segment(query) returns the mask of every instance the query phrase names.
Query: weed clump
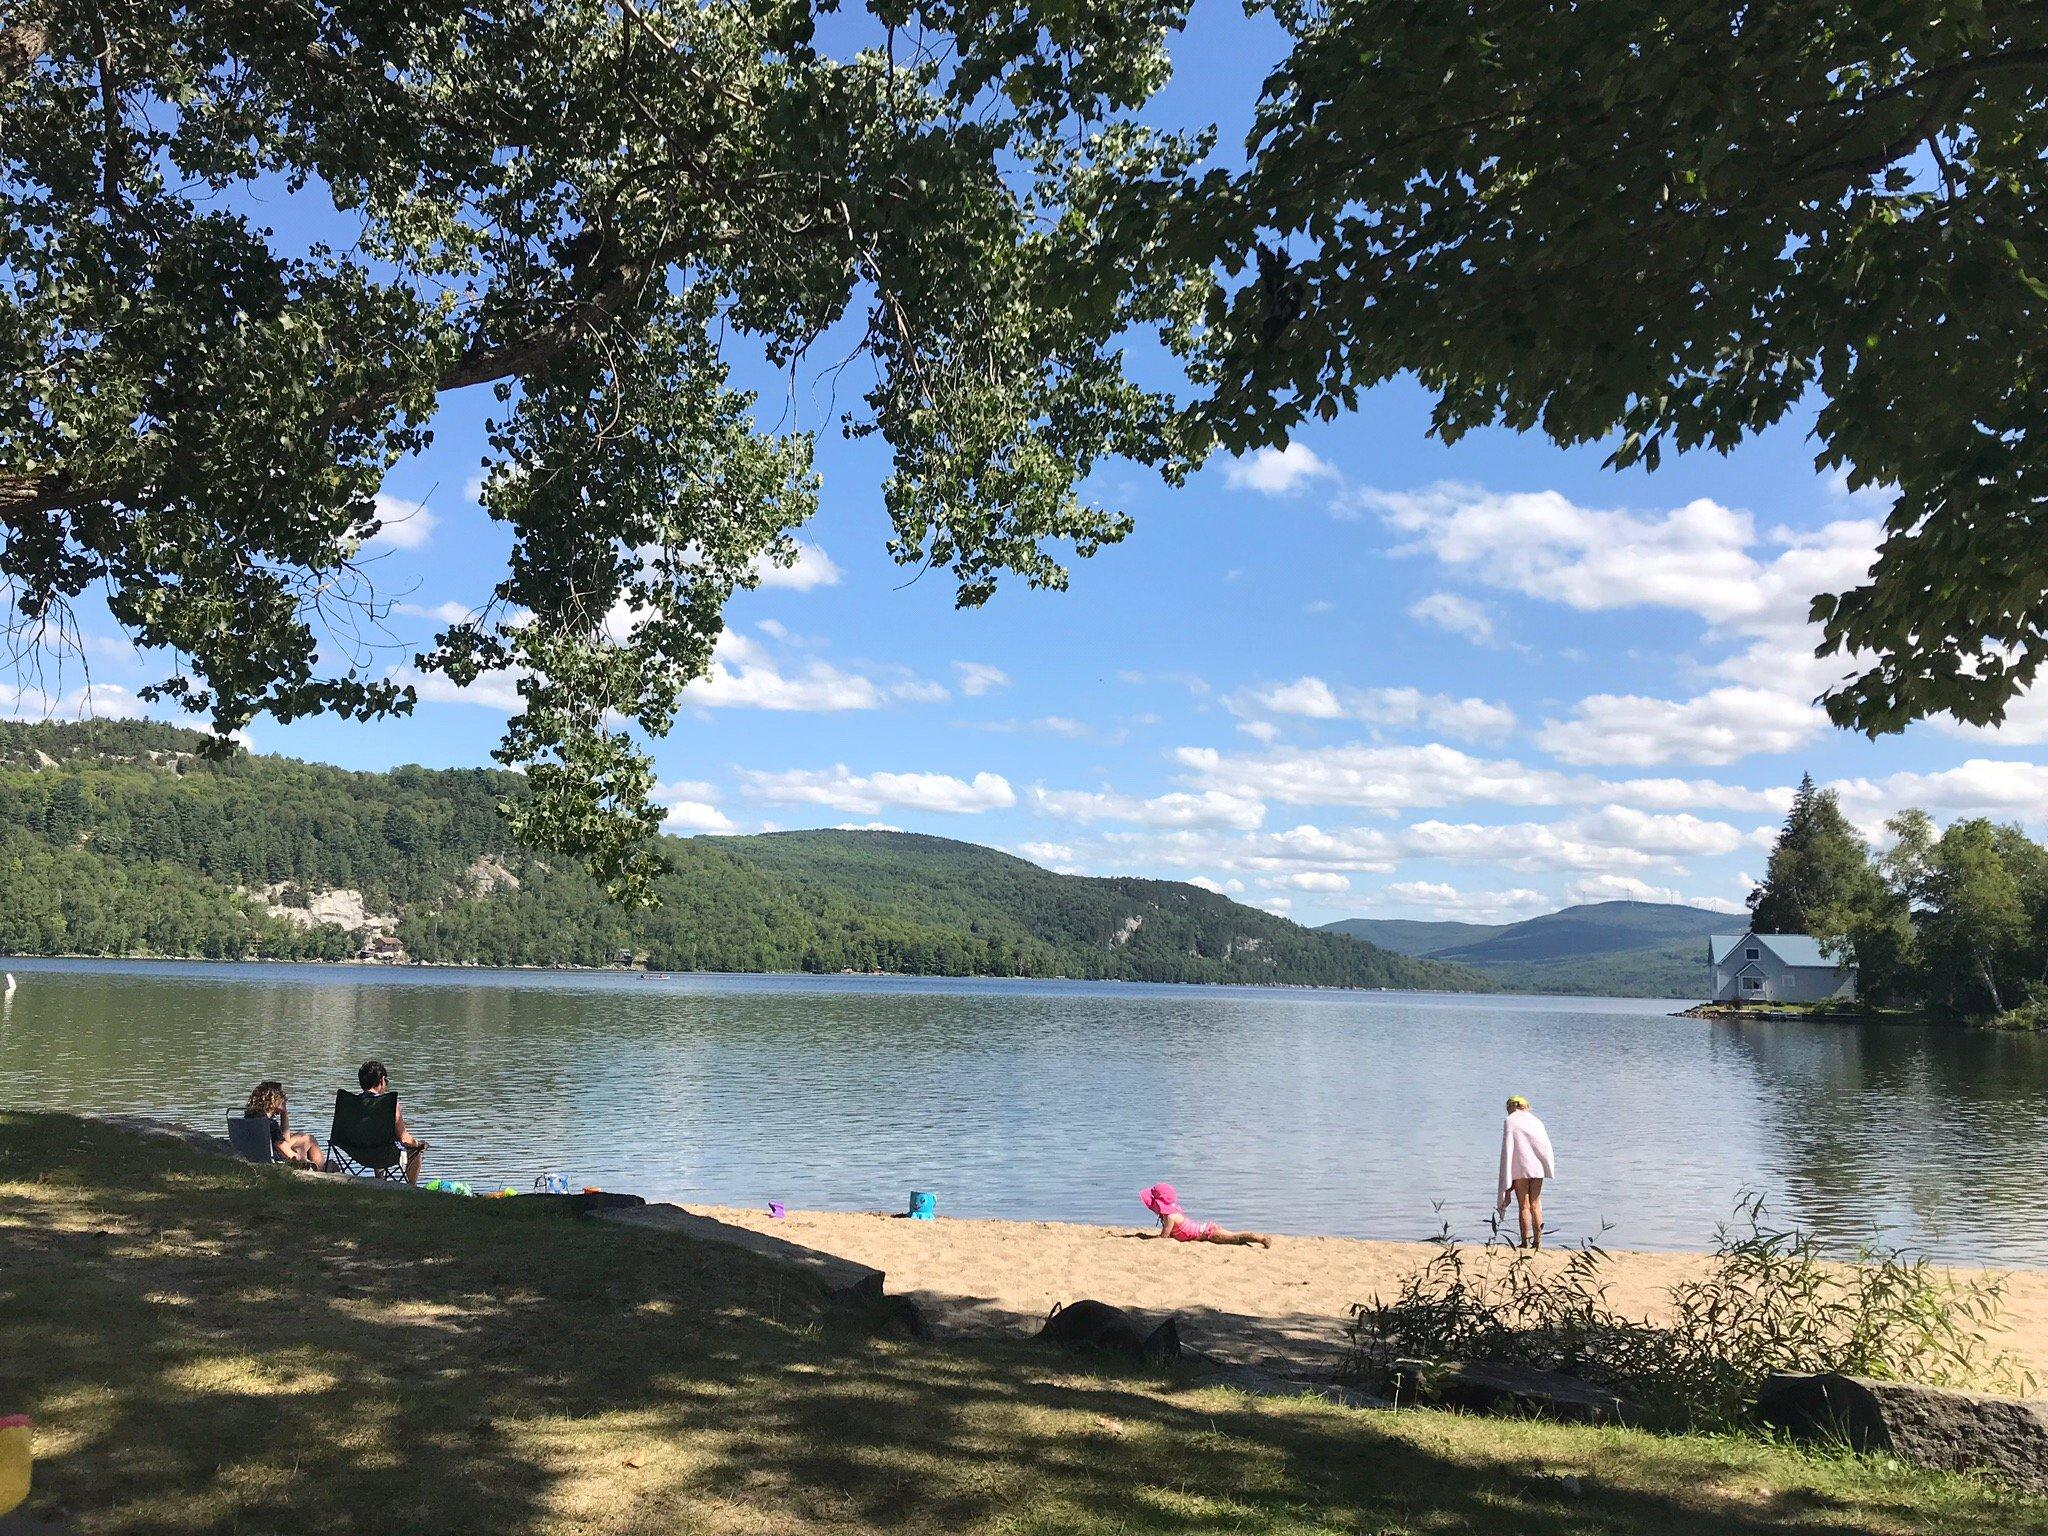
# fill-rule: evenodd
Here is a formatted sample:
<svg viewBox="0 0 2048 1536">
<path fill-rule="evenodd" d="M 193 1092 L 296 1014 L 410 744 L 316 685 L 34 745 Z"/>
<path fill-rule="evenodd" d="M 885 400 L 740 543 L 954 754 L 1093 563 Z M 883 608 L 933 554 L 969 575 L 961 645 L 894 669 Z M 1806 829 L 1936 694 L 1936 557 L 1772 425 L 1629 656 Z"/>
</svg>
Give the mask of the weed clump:
<svg viewBox="0 0 2048 1536">
<path fill-rule="evenodd" d="M 1607 1302 L 1607 1251 L 1589 1241 L 1554 1269 L 1522 1249 L 1503 1256 L 1498 1230 L 1477 1258 L 1445 1228 L 1433 1259 L 1404 1282 L 1396 1296 L 1353 1305 L 1345 1374 L 1349 1380 L 1378 1380 L 1393 1360 L 1406 1357 L 1515 1364 L 1563 1372 L 1619 1393 L 1636 1403 L 1648 1423 L 1672 1429 L 1723 1429 L 1743 1423 L 1765 1378 L 1773 1372 L 1833 1372 L 1938 1385 L 2032 1391 L 2032 1377 L 1985 1340 L 1996 1329 L 2005 1286 L 2001 1278 L 1962 1279 L 1902 1250 L 1870 1246 L 1845 1263 L 1825 1259 L 1811 1234 L 1769 1225 L 1763 1197 L 1744 1194 L 1731 1221 L 1719 1228 L 1710 1272 L 1670 1288 L 1665 1320 L 1653 1324 L 1620 1315 Z"/>
</svg>

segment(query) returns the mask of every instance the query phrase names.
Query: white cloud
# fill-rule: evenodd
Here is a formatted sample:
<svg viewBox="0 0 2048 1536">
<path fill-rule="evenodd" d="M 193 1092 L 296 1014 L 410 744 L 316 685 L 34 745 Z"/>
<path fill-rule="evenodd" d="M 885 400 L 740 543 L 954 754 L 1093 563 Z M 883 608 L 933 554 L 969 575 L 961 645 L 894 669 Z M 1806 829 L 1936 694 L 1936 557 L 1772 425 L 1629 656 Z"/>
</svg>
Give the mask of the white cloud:
<svg viewBox="0 0 2048 1536">
<path fill-rule="evenodd" d="M 1576 837 L 1591 842 L 1609 844 L 1651 854 L 1681 856 L 1712 856 L 1732 852 L 1744 844 L 1747 835 L 1730 824 L 1689 814 L 1653 814 L 1615 803 L 1561 822 Z"/>
<path fill-rule="evenodd" d="M 1586 798 L 1601 798 L 1650 810 L 1708 809 L 1781 813 L 1789 808 L 1794 793 L 1790 785 L 1756 789 L 1704 779 L 1654 778 L 1635 778 L 1616 781 L 1579 781 L 1592 791 Z"/>
<path fill-rule="evenodd" d="M 676 800 L 668 804 L 663 823 L 663 830 L 673 834 L 708 833 L 729 833 L 735 830 L 735 824 L 715 806 L 705 802 L 690 800 Z"/>
<path fill-rule="evenodd" d="M 1286 883 L 1293 889 L 1330 894 L 1349 892 L 1351 885 L 1349 878 L 1342 874 L 1320 871 L 1304 871 L 1287 877 Z"/>
<path fill-rule="evenodd" d="M 1531 767 L 1513 759 L 1479 757 L 1445 744 L 1378 745 L 1352 744 L 1316 748 L 1282 747 L 1259 753 L 1226 754 L 1209 747 L 1181 747 L 1174 754 L 1190 785 L 1290 804 L 1364 807 L 1388 812 L 1463 803 L 1495 803 L 1535 806 L 1622 804 L 1653 810 L 1707 809 L 1782 812 L 1792 799 L 1790 787 L 1755 789 L 1703 779 L 1659 778 L 1605 779 Z"/>
<path fill-rule="evenodd" d="M 944 685 L 931 680 L 909 677 L 886 685 L 887 696 L 893 700 L 905 702 L 926 703 L 943 702 L 950 698 L 950 692 Z"/>
<path fill-rule="evenodd" d="M 1770 689 L 1727 686 L 1679 702 L 1632 695 L 1594 695 L 1578 701 L 1571 719 L 1549 721 L 1537 735 L 1538 744 L 1560 761 L 1579 766 L 1603 764 L 1642 765 L 1681 762 L 1718 766 L 1752 754 L 1781 754 L 1809 744 L 1830 727 L 1823 711 L 1797 697 Z"/>
<path fill-rule="evenodd" d="M 662 830 L 679 835 L 695 833 L 728 833 L 736 830 L 735 825 L 714 803 L 718 797 L 717 789 L 708 782 L 687 780 L 656 784 L 650 797 L 657 803 L 667 807 Z"/>
<path fill-rule="evenodd" d="M 1707 623 L 1711 637 L 1749 640 L 1749 648 L 1706 669 L 1746 692 L 1715 691 L 1687 701 L 1599 695 L 1578 705 L 1578 719 L 1554 725 L 1545 742 L 1568 762 L 1727 762 L 1754 752 L 1781 752 L 1808 743 L 1829 728 L 1811 701 L 1855 670 L 1856 658 L 1815 658 L 1818 633 L 1805 617 L 1814 594 L 1856 586 L 1866 576 L 1883 530 L 1874 518 L 1841 518 L 1816 529 L 1758 528 L 1752 515 L 1703 498 L 1655 515 L 1581 507 L 1556 491 L 1498 494 L 1451 483 L 1412 493 L 1354 491 L 1344 504 L 1354 512 L 1372 511 L 1409 540 L 1396 553 L 1431 555 L 1444 565 L 1497 587 L 1587 612 L 1649 606 L 1691 613 Z M 1646 715 L 1647 731 L 1637 742 L 1615 717 L 1624 708 Z"/>
<path fill-rule="evenodd" d="M 1414 688 L 1376 688 L 1357 691 L 1348 696 L 1351 717 L 1362 722 L 1393 727 L 1425 727 L 1462 739 L 1499 739 L 1513 730 L 1516 716 L 1507 707 L 1474 697 L 1458 698 L 1441 694 L 1425 694 Z"/>
<path fill-rule="evenodd" d="M 1432 918 L 1482 923 L 1508 923 L 1553 910 L 1560 904 L 1542 892 L 1528 887 L 1489 891 L 1464 891 L 1445 882 L 1410 881 L 1389 883 L 1374 894 L 1371 904 L 1376 910 L 1392 907 L 1411 913 L 1420 912 Z"/>
<path fill-rule="evenodd" d="M 21 721 L 108 719 L 142 719 L 148 714 L 144 703 L 126 688 L 110 683 L 91 684 L 54 695 L 28 683 L 0 683 L 0 718 Z"/>
<path fill-rule="evenodd" d="M 1994 727 L 1966 724 L 1946 715 L 1933 718 L 1929 723 L 1941 733 L 1990 747 L 2040 745 L 2048 741 L 2048 686 L 2042 686 L 2015 698 L 2008 705 L 2003 723 Z"/>
<path fill-rule="evenodd" d="M 1269 745 L 1278 740 L 1282 733 L 1277 725 L 1269 721 L 1256 720 L 1239 723 L 1236 727 L 1238 731 L 1262 744 Z"/>
<path fill-rule="evenodd" d="M 694 780 L 680 780 L 671 782 L 657 783 L 651 797 L 658 802 L 688 799 L 692 800 L 713 801 L 719 798 L 715 786 L 708 781 Z"/>
<path fill-rule="evenodd" d="M 1542 874 L 1562 869 L 1588 870 L 1632 869 L 1673 862 L 1670 854 L 1649 850 L 1614 836 L 1610 827 L 1567 819 L 1553 823 L 1526 822 L 1502 824 L 1458 823 L 1427 819 L 1404 828 L 1391 841 L 1398 857 L 1493 863 L 1525 873 Z"/>
<path fill-rule="evenodd" d="M 978 697 L 1008 686 L 1011 681 L 1010 676 L 999 667 L 983 663 L 957 661 L 953 663 L 961 693 L 969 697 Z"/>
<path fill-rule="evenodd" d="M 2048 824 L 2048 765 L 2019 761 L 1977 758 L 1943 771 L 1899 772 L 1880 778 L 1854 778 L 1835 781 L 1828 786 L 1836 791 L 1846 811 L 1862 823 L 1877 823 L 1907 807 L 1920 807 L 1943 817 L 1978 815 Z"/>
<path fill-rule="evenodd" d="M 1121 745 L 1128 737 L 1128 730 L 1121 729 L 1105 732 L 1085 722 L 1067 716 L 1050 715 L 1029 719 L 1007 719 L 988 721 L 955 721 L 963 728 L 997 734 L 1029 734 L 1056 737 L 1069 740 L 1098 742 L 1110 746 Z M 1134 723 L 1158 724 L 1158 717 L 1134 717 Z"/>
<path fill-rule="evenodd" d="M 523 710 L 524 705 L 517 691 L 518 673 L 504 670 L 482 672 L 470 685 L 458 685 L 442 673 L 422 671 L 410 665 L 393 667 L 387 674 L 388 681 L 413 688 L 421 700 L 429 702 L 466 704 L 513 713 Z"/>
<path fill-rule="evenodd" d="M 1464 485 L 1440 484 L 1417 493 L 1358 490 L 1346 505 L 1378 513 L 1395 531 L 1411 536 L 1402 553 L 1427 552 L 1444 564 L 1499 587 L 1585 611 L 1657 605 L 1691 612 L 1717 626 L 1743 632 L 1802 623 L 1812 595 L 1854 584 L 1866 574 L 1882 530 L 1875 520 L 1840 520 L 1808 533 L 1776 528 L 1760 539 L 1752 515 L 1703 498 L 1656 515 L 1580 507 L 1558 492 L 1495 493 Z M 1778 547 L 1771 559 L 1762 562 L 1751 551 L 1759 543 Z"/>
<path fill-rule="evenodd" d="M 1260 448 L 1248 457 L 1234 460 L 1225 466 L 1226 487 L 1272 496 L 1291 494 L 1313 481 L 1333 477 L 1335 470 L 1303 444 L 1291 442 L 1284 449 Z"/>
<path fill-rule="evenodd" d="M 1317 616 L 1335 611 L 1335 604 L 1328 600 L 1320 599 L 1307 603 L 1303 609 L 1304 614 L 1311 616 Z"/>
<path fill-rule="evenodd" d="M 755 563 L 753 571 L 761 588 L 805 591 L 837 585 L 844 574 L 821 547 L 799 540 L 796 544 L 795 563 L 786 566 L 764 558 Z"/>
<path fill-rule="evenodd" d="M 1345 718 L 1346 710 L 1328 683 L 1318 677 L 1306 676 L 1289 683 L 1268 685 L 1251 691 L 1247 701 L 1251 706 L 1271 712 L 1309 718 L 1331 720 Z"/>
<path fill-rule="evenodd" d="M 1017 845 L 1019 855 L 1035 863 L 1063 872 L 1076 863 L 1075 850 L 1068 844 L 1043 841 L 1033 841 Z"/>
<path fill-rule="evenodd" d="M 1029 791 L 1031 807 L 1039 814 L 1077 822 L 1117 821 L 1164 828 L 1191 827 L 1227 827 L 1250 831 L 1264 820 L 1265 807 L 1256 797 L 1212 791 L 1195 793 L 1175 792 L 1144 798 L 1105 791 L 1055 790 L 1034 787 Z"/>
<path fill-rule="evenodd" d="M 709 672 L 682 691 L 683 706 L 701 708 L 749 708 L 775 712 L 833 712 L 878 709 L 892 702 L 933 702 L 949 697 L 942 685 L 913 677 L 884 683 L 813 658 L 791 669 L 776 661 L 759 642 L 730 629 L 717 639 Z M 524 707 L 517 691 L 518 670 L 482 672 L 469 686 L 458 686 L 444 676 L 402 664 L 387 671 L 389 680 L 414 687 L 422 701 L 470 704 L 514 713 Z M 630 633 L 631 617 L 622 610 L 611 625 L 616 639 Z"/>
<path fill-rule="evenodd" d="M 438 520 L 424 504 L 406 501 L 379 491 L 374 497 L 375 514 L 381 527 L 365 544 L 366 548 L 416 550 L 426 546 Z"/>
<path fill-rule="evenodd" d="M 1406 612 L 1412 619 L 1483 647 L 1493 647 L 1499 643 L 1497 625 L 1489 606 L 1452 592 L 1438 591 L 1424 596 L 1410 605 Z"/>
<path fill-rule="evenodd" d="M 887 689 L 865 675 L 848 672 L 820 660 L 810 660 L 794 671 L 784 672 L 758 643 L 729 630 L 718 638 L 708 676 L 690 685 L 682 695 L 684 705 L 712 708 L 754 708 L 772 711 L 808 711 L 827 712 L 875 709 L 894 697 L 903 697 L 902 685 Z"/>
<path fill-rule="evenodd" d="M 791 770 L 776 772 L 741 769 L 741 777 L 752 797 L 778 804 L 816 804 L 856 815 L 872 816 L 891 806 L 934 813 L 971 814 L 1014 806 L 1016 797 L 1008 781 L 995 773 L 978 772 L 971 781 L 944 774 L 919 772 L 855 775 L 842 763 L 828 770 Z"/>
<path fill-rule="evenodd" d="M 1198 675 L 1186 672 L 1169 672 L 1151 673 L 1130 669 L 1121 669 L 1115 674 L 1119 682 L 1134 686 L 1164 685 L 1184 688 L 1192 697 L 1205 698 L 1213 692 L 1212 684 Z"/>
<path fill-rule="evenodd" d="M 1196 786 L 1293 804 L 1344 805 L 1389 810 L 1443 805 L 1457 801 L 1495 801 L 1524 804 L 1560 802 L 1562 776 L 1533 770 L 1511 760 L 1484 760 L 1438 742 L 1423 745 L 1349 746 L 1322 748 L 1280 748 L 1259 754 L 1226 756 L 1211 748 L 1183 747 L 1174 755 Z"/>
<path fill-rule="evenodd" d="M 475 616 L 475 611 L 469 604 L 453 601 L 449 601 L 427 607 L 411 603 L 401 602 L 392 604 L 392 612 L 399 615 L 431 619 L 444 626 L 466 623 Z"/>
<path fill-rule="evenodd" d="M 1516 717 L 1507 707 L 1477 698 L 1428 693 L 1410 687 L 1338 688 L 1313 675 L 1251 688 L 1227 701 L 1234 713 L 1246 714 L 1265 713 L 1324 720 L 1346 719 L 1393 728 L 1424 727 L 1463 739 L 1497 739 L 1512 731 Z"/>
<path fill-rule="evenodd" d="M 1190 877 L 1184 882 L 1217 895 L 1233 895 L 1242 893 L 1245 887 L 1241 881 L 1233 880 L 1218 882 L 1204 876 L 1197 875 Z"/>
</svg>

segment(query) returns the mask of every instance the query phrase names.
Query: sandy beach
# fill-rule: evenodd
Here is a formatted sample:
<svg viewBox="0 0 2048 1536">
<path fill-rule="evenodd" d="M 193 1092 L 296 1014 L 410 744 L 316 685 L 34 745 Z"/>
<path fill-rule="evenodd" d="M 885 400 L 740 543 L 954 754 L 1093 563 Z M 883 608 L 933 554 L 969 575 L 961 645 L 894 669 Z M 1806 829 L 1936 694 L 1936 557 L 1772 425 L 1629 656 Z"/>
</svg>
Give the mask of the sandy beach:
<svg viewBox="0 0 2048 1536">
<path fill-rule="evenodd" d="M 1430 1245 L 1321 1237 L 1276 1236 L 1271 1250 L 1139 1240 L 1135 1228 L 942 1218 L 927 1222 L 876 1214 L 791 1211 L 779 1222 L 760 1210 L 692 1208 L 731 1226 L 809 1248 L 884 1272 L 888 1294 L 911 1297 L 940 1331 L 991 1332 L 1034 1330 L 1055 1304 L 1091 1297 L 1155 1317 L 1178 1313 L 1186 1342 L 1224 1364 L 1298 1376 L 1315 1374 L 1340 1357 L 1350 1305 L 1393 1293 L 1434 1251 Z M 1695 1254 L 1614 1252 L 1607 1270 L 1610 1304 L 1632 1317 L 1656 1319 L 1672 1284 L 1705 1273 L 1709 1260 Z M 2005 1272 L 2004 1329 L 1990 1340 L 2048 1381 L 2048 1271 Z M 1564 1253 L 1545 1253 L 1539 1263 L 1562 1265 Z M 1988 1271 L 1957 1269 L 1958 1276 L 1982 1276 Z"/>
</svg>

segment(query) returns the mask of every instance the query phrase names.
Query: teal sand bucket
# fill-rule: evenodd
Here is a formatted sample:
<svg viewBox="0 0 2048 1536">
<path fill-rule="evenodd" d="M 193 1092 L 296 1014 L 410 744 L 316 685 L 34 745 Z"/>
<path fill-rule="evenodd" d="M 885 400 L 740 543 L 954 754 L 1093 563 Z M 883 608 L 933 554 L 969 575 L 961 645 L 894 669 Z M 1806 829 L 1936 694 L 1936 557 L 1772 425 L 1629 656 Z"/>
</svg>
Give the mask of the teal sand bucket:
<svg viewBox="0 0 2048 1536">
<path fill-rule="evenodd" d="M 932 1192 L 912 1191 L 909 1198 L 909 1206 L 906 1214 L 910 1219 L 930 1221 L 936 1218 L 936 1194 Z"/>
</svg>

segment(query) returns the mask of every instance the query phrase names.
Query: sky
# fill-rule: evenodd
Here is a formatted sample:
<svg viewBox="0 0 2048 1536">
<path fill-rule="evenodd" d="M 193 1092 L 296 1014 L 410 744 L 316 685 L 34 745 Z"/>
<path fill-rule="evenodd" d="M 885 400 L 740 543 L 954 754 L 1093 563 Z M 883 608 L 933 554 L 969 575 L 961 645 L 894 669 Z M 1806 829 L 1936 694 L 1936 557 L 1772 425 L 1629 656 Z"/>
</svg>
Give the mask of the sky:
<svg viewBox="0 0 2048 1536">
<path fill-rule="evenodd" d="M 1626 898 L 1741 908 L 1801 773 L 1810 772 L 1872 836 L 1903 806 L 2048 826 L 2048 696 L 2022 699 L 1998 732 L 1929 723 L 1875 742 L 1833 729 L 1813 700 L 1843 669 L 1815 659 L 1804 614 L 1812 594 L 1854 584 L 1868 564 L 1889 498 L 1818 474 L 1809 409 L 1729 455 L 1679 454 L 1656 471 L 1604 471 L 1601 445 L 1569 450 L 1500 429 L 1445 445 L 1427 436 L 1428 396 L 1405 379 L 1370 392 L 1356 412 L 1241 460 L 1216 460 L 1178 489 L 1129 466 L 1102 471 L 1089 489 L 1136 520 L 1130 539 L 1074 566 L 1064 594 L 1008 587 L 981 610 L 959 611 L 942 572 L 915 578 L 886 557 L 880 446 L 838 439 L 829 395 L 735 358 L 766 422 L 818 427 L 822 498 L 798 564 L 734 599 L 715 664 L 655 752 L 670 831 L 684 834 L 881 825 L 998 846 L 1061 872 L 1187 879 L 1310 924 L 1359 915 L 1507 922 L 1576 902 Z M 392 471 L 372 570 L 381 595 L 397 604 L 385 666 L 402 671 L 442 620 L 486 599 L 507 544 L 474 501 L 486 392 L 445 397 L 432 450 Z M 413 717 L 376 723 L 256 721 L 253 748 L 362 769 L 487 764 L 512 700 L 503 681 L 461 691 L 430 677 Z M 1176 77 L 1151 115 L 1170 124 L 1218 119 L 1237 137 L 1278 40 L 1271 25 L 1207 4 L 1176 51 Z M 132 692 L 164 671 L 87 614 L 88 699 L 76 663 L 42 681 L 0 673 L 0 714 L 35 718 L 140 712 Z"/>
</svg>

